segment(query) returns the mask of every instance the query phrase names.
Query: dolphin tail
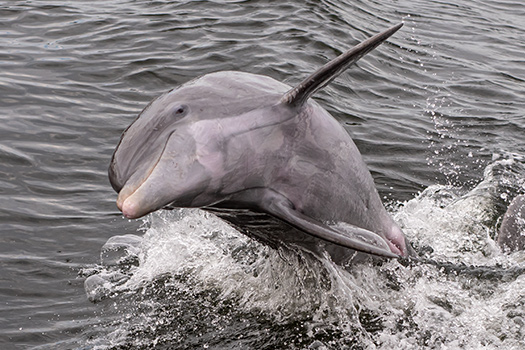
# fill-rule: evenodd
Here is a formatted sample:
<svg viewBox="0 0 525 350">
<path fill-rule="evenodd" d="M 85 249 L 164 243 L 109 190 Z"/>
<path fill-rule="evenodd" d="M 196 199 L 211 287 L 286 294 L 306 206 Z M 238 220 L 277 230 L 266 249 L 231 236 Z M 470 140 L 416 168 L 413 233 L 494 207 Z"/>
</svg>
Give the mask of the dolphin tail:
<svg viewBox="0 0 525 350">
<path fill-rule="evenodd" d="M 337 57 L 326 64 L 304 80 L 300 84 L 283 95 L 280 101 L 281 103 L 296 107 L 303 105 L 309 98 L 313 94 L 318 90 L 326 86 L 350 66 L 378 46 L 402 27 L 404 23 L 400 23 L 372 37 L 361 43 Z"/>
</svg>

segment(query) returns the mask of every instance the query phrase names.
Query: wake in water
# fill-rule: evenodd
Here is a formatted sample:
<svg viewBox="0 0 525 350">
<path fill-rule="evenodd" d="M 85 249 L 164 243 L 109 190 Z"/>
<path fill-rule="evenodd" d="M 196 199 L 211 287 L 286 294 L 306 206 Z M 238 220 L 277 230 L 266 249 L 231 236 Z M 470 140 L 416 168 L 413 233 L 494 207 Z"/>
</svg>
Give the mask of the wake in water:
<svg viewBox="0 0 525 350">
<path fill-rule="evenodd" d="M 102 248 L 100 265 L 85 270 L 85 288 L 91 301 L 103 304 L 104 323 L 91 336 L 90 344 L 96 349 L 176 348 L 331 349 L 349 348 L 353 349 L 492 348 L 518 349 L 525 347 L 525 275 L 503 273 L 511 269 L 525 268 L 525 251 L 504 255 L 494 241 L 501 216 L 515 194 L 525 191 L 525 161 L 520 155 L 498 156 L 485 170 L 484 179 L 473 189 L 437 185 L 429 187 L 415 198 L 393 209 L 393 214 L 422 258 L 462 266 L 463 270 L 443 268 L 444 264 L 402 264 L 394 260 L 379 264 L 358 264 L 345 269 L 331 262 L 328 257 L 318 259 L 300 250 L 273 250 L 244 236 L 213 215 L 197 210 L 183 210 L 150 214 L 143 224 L 144 235 L 113 236 Z M 484 266 L 485 273 L 464 273 L 471 266 Z"/>
</svg>

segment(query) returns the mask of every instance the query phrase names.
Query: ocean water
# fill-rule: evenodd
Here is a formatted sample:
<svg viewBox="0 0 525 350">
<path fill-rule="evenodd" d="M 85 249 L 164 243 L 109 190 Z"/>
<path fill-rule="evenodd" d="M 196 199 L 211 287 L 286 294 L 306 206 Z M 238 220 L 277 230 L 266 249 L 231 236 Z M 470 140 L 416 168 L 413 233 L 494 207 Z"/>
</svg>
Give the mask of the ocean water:
<svg viewBox="0 0 525 350">
<path fill-rule="evenodd" d="M 320 0 L 312 1 L 0 1 L 0 349 L 525 349 L 525 252 L 503 254 L 494 241 L 503 212 L 515 195 L 525 192 L 525 29 L 520 24 L 525 15 L 525 3 L 500 1 L 346 1 Z M 346 127 L 361 151 L 387 207 L 421 256 L 434 263 L 418 264 L 396 261 L 342 268 L 325 259 L 314 260 L 302 254 L 274 250 L 254 242 L 211 215 L 197 210 L 158 212 L 135 222 L 123 218 L 115 205 L 116 196 L 107 179 L 108 162 L 122 132 L 152 98 L 195 77 L 222 69 L 264 74 L 293 85 L 338 54 L 370 36 L 403 20 L 404 28 L 314 97 Z"/>
</svg>

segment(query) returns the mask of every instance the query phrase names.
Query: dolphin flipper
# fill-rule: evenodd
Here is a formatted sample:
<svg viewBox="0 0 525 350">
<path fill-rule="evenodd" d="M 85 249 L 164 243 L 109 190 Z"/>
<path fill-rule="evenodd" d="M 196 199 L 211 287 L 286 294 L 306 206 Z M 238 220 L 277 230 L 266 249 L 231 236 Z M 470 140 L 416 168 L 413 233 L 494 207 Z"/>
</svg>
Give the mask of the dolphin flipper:
<svg viewBox="0 0 525 350">
<path fill-rule="evenodd" d="M 310 235 L 331 243 L 344 247 L 369 254 L 391 258 L 397 258 L 399 256 L 391 252 L 386 243 L 376 234 L 368 230 L 349 224 L 345 224 L 345 232 L 331 227 L 323 223 L 317 221 L 305 215 L 294 209 L 292 202 L 282 195 L 273 191 L 268 191 L 265 195 L 260 209 L 273 216 Z"/>
<path fill-rule="evenodd" d="M 326 64 L 304 80 L 297 86 L 289 91 L 281 98 L 280 102 L 291 106 L 296 107 L 303 105 L 313 93 L 327 85 L 351 65 L 378 46 L 402 27 L 404 23 L 400 23 L 372 37 L 361 43 L 337 57 Z"/>
</svg>

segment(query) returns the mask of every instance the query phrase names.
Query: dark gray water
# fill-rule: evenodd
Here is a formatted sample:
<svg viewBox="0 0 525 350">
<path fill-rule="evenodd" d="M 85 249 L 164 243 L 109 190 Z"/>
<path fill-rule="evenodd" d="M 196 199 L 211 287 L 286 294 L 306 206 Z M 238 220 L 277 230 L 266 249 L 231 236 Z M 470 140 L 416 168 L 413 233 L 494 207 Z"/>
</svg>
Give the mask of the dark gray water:
<svg viewBox="0 0 525 350">
<path fill-rule="evenodd" d="M 0 325 L 0 349 L 194 349 L 377 349 L 525 348 L 525 298 L 524 253 L 502 254 L 493 241 L 503 211 L 515 194 L 525 192 L 525 28 L 525 3 L 506 1 L 372 1 L 113 1 L 0 1 Z M 153 214 L 143 222 L 123 220 L 115 205 L 116 196 L 108 183 L 106 169 L 121 132 L 154 96 L 200 75 L 224 69 L 263 74 L 294 85 L 329 59 L 367 37 L 403 19 L 404 28 L 316 97 L 345 126 L 365 156 L 382 196 L 420 254 L 436 260 L 466 266 L 461 271 L 431 266 L 404 266 L 394 260 L 380 266 L 359 265 L 347 272 L 327 261 L 310 261 L 302 256 L 273 251 L 247 239 L 213 217 L 194 211 Z M 483 271 L 469 266 L 489 266 Z"/>
</svg>

